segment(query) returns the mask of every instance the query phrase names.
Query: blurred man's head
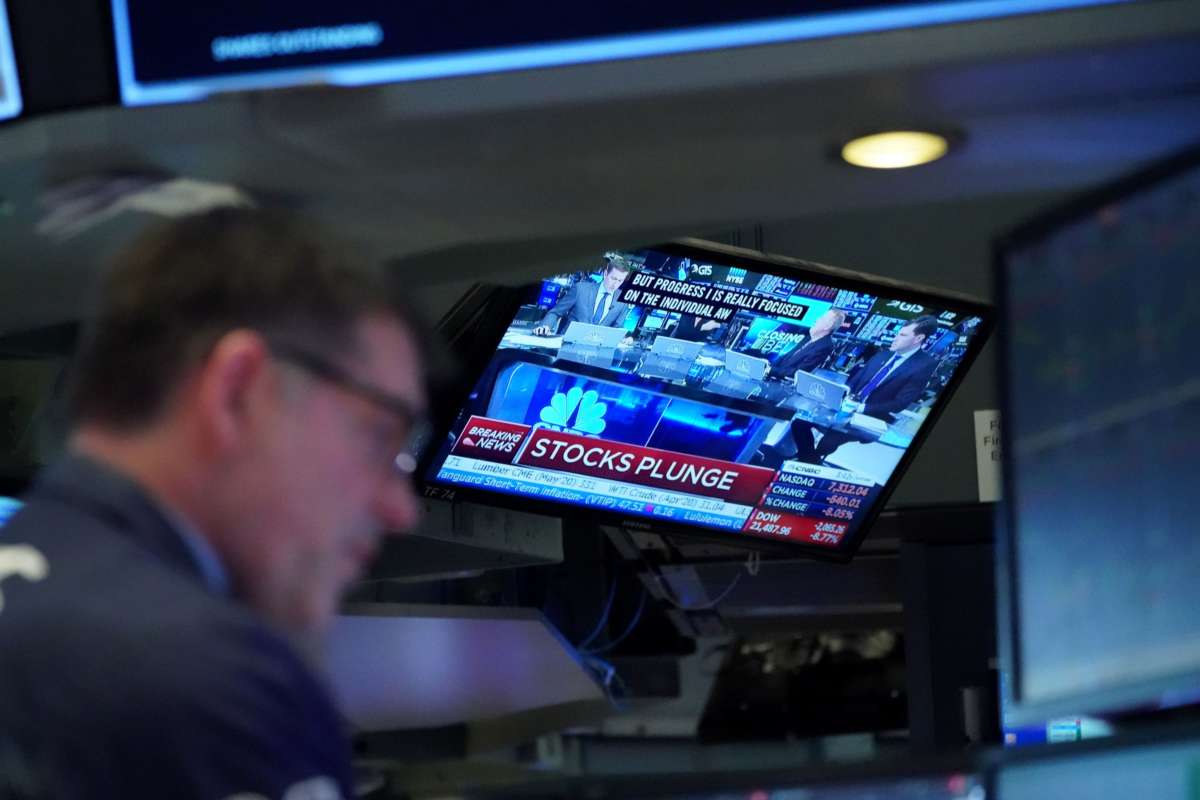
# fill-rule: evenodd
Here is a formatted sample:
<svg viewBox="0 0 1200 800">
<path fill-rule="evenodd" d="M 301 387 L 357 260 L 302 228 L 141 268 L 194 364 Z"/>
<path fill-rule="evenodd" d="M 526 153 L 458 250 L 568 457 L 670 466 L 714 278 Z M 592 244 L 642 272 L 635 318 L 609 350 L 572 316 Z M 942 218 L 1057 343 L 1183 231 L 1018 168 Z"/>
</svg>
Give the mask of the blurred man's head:
<svg viewBox="0 0 1200 800">
<path fill-rule="evenodd" d="M 405 450 L 426 406 L 419 330 L 383 277 L 319 241 L 299 222 L 264 212 L 225 210 L 172 223 L 139 239 L 106 276 L 79 358 L 71 397 L 75 448 L 127 472 L 198 529 L 218 552 L 239 596 L 279 625 L 298 632 L 319 629 L 330 620 L 343 588 L 360 573 L 383 530 L 403 530 L 414 523 L 418 505 L 407 473 L 413 465 Z"/>
<path fill-rule="evenodd" d="M 608 261 L 602 276 L 602 283 L 605 291 L 610 292 L 615 292 L 621 285 L 631 271 L 631 266 L 628 262 L 621 259 L 613 258 Z"/>
<path fill-rule="evenodd" d="M 844 322 L 845 318 L 845 313 L 834 309 L 830 309 L 817 318 L 810 328 L 809 335 L 811 339 L 821 338 L 838 330 Z"/>
<path fill-rule="evenodd" d="M 890 346 L 890 350 L 896 353 L 903 354 L 911 352 L 921 347 L 925 342 L 937 329 L 937 323 L 936 318 L 929 316 L 920 316 L 900 329 Z"/>
</svg>

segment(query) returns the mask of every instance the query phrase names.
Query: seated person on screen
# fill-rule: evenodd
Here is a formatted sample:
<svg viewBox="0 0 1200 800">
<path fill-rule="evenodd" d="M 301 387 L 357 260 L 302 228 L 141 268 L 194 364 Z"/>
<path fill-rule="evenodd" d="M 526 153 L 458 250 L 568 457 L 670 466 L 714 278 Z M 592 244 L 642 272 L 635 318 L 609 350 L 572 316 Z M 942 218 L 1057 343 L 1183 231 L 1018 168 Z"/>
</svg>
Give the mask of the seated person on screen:
<svg viewBox="0 0 1200 800">
<path fill-rule="evenodd" d="M 553 335 L 558 331 L 559 321 L 565 318 L 568 324 L 576 321 L 610 327 L 621 327 L 630 306 L 617 300 L 617 291 L 632 269 L 630 263 L 619 258 L 612 258 L 607 264 L 602 274 L 602 280 L 598 283 L 588 279 L 579 280 L 566 290 L 533 331 L 534 335 L 545 336 Z"/>
<path fill-rule="evenodd" d="M 690 315 L 682 315 L 670 335 L 674 338 L 697 342 L 709 341 L 715 332 L 723 328 L 723 324 L 716 320 Z"/>
<path fill-rule="evenodd" d="M 833 340 L 830 334 L 840 329 L 845 320 L 845 313 L 838 310 L 830 309 L 816 319 L 808 330 L 808 339 L 777 360 L 770 368 L 769 377 L 784 380 L 791 380 L 797 371 L 811 372 L 823 365 L 833 350 Z"/>
<path fill-rule="evenodd" d="M 921 397 L 939 362 L 921 350 L 923 343 L 938 330 L 936 318 L 923 315 L 901 328 L 888 349 L 877 354 L 849 379 L 850 396 L 843 410 L 881 419 L 890 423 L 894 415 L 902 411 Z M 825 429 L 797 417 L 790 425 L 796 451 L 794 459 L 808 463 L 819 464 L 838 447 L 857 438 L 849 432 Z M 769 465 L 782 460 L 782 454 L 777 447 L 763 447 L 761 460 Z M 813 441 L 816 430 L 823 434 L 818 444 Z"/>
</svg>

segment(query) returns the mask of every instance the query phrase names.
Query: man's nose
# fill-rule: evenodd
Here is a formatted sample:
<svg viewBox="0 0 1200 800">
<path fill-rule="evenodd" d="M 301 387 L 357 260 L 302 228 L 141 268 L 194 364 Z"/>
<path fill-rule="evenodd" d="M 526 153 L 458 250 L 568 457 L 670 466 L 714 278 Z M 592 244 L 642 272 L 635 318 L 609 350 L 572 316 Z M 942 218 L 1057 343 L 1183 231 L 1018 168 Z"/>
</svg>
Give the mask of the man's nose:
<svg viewBox="0 0 1200 800">
<path fill-rule="evenodd" d="M 382 481 L 375 496 L 374 513 L 387 532 L 400 534 L 412 530 L 419 521 L 421 510 L 421 502 L 415 491 L 411 477 L 398 475 Z"/>
</svg>

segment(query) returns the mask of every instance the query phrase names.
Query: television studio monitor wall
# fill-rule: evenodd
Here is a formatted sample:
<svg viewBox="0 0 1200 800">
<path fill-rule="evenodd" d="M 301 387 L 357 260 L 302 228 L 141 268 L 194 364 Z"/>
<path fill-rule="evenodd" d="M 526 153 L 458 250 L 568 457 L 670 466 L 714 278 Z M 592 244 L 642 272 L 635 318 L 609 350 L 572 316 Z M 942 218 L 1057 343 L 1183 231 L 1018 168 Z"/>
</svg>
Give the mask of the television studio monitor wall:
<svg viewBox="0 0 1200 800">
<path fill-rule="evenodd" d="M 452 423 L 423 462 L 427 494 L 586 511 L 598 519 L 810 551 L 834 558 L 850 558 L 919 443 L 981 346 L 990 325 L 989 308 L 974 300 L 808 263 L 752 255 L 747 251 L 689 242 L 586 259 L 577 272 L 552 276 L 489 313 L 502 319 L 494 341 L 472 338 L 472 348 L 486 355 Z"/>
</svg>

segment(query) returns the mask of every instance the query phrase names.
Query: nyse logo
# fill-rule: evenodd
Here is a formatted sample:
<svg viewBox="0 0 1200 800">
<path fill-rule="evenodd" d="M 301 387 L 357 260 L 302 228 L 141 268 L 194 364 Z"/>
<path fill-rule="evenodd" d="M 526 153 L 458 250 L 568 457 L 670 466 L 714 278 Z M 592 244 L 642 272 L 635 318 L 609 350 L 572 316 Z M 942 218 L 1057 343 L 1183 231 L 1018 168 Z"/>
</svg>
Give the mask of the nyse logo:
<svg viewBox="0 0 1200 800">
<path fill-rule="evenodd" d="M 37 582 L 45 579 L 48 574 L 49 566 L 47 561 L 41 552 L 31 546 L 23 545 L 0 547 L 0 585 L 7 578 L 15 576 L 20 577 L 27 581 Z M 4 595 L 0 589 L 0 611 L 4 610 Z"/>
<path fill-rule="evenodd" d="M 744 284 L 747 273 L 746 269 L 738 268 L 729 268 L 726 279 L 727 283 L 731 284 L 740 285 Z"/>
</svg>

